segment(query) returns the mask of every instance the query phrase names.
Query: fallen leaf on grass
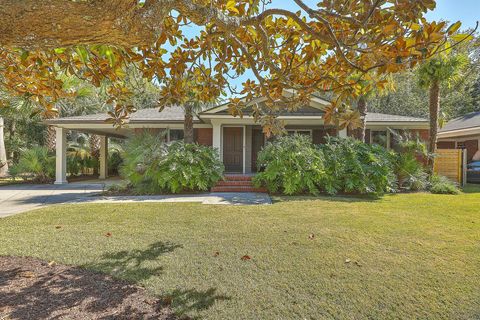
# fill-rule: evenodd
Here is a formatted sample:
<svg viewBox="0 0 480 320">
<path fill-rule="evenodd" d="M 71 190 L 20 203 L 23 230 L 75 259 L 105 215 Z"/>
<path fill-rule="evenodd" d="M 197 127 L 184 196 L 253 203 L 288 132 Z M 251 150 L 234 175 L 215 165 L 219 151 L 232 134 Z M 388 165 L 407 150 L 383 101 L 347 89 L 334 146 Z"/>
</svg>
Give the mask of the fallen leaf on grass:
<svg viewBox="0 0 480 320">
<path fill-rule="evenodd" d="M 35 277 L 35 273 L 31 271 L 25 271 L 23 272 L 22 272 L 18 275 L 21 277 L 27 278 L 31 278 Z"/>
<path fill-rule="evenodd" d="M 357 261 L 353 261 L 353 265 L 354 264 L 359 267 L 360 267 L 363 265 Z M 346 264 L 348 264 L 352 262 L 352 260 L 347 258 L 345 261 Z"/>
<path fill-rule="evenodd" d="M 160 301 L 157 299 L 149 298 L 151 299 L 145 299 L 144 302 L 149 305 L 154 305 L 158 303 Z"/>
<path fill-rule="evenodd" d="M 59 225 L 58 225 L 54 227 L 57 229 L 61 229 L 63 227 Z"/>
<path fill-rule="evenodd" d="M 214 253 L 213 256 L 215 257 L 219 256 L 220 253 L 218 251 Z"/>
<path fill-rule="evenodd" d="M 108 232 L 104 235 L 107 237 L 111 237 L 113 235 L 109 232 Z"/>
<path fill-rule="evenodd" d="M 248 255 L 243 255 L 245 256 L 241 257 L 241 261 L 242 260 L 244 261 L 251 260 L 251 257 Z"/>
<path fill-rule="evenodd" d="M 173 300 L 173 298 L 169 296 L 164 297 L 162 299 L 162 303 L 166 306 L 170 306 L 172 304 Z"/>
</svg>

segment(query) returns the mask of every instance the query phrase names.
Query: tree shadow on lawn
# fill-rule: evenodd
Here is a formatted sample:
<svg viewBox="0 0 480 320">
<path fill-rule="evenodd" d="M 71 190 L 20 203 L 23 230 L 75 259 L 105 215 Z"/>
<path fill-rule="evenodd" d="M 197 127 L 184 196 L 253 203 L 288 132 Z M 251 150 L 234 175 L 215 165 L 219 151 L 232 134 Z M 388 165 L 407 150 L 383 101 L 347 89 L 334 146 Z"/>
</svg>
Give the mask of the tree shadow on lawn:
<svg viewBox="0 0 480 320">
<path fill-rule="evenodd" d="M 159 275 L 163 271 L 163 267 L 156 265 L 155 260 L 162 255 L 173 251 L 183 245 L 160 241 L 149 245 L 145 250 L 137 249 L 104 254 L 98 262 L 84 265 L 80 268 L 71 266 L 52 264 L 34 258 L 14 257 L 0 257 L 0 319 L 30 319 L 34 318 L 45 319 L 56 319 L 60 318 L 79 319 L 177 319 L 172 310 L 173 305 L 177 314 L 181 314 L 209 309 L 217 300 L 229 300 L 228 296 L 217 294 L 215 287 L 206 290 L 180 289 L 163 293 L 161 298 L 149 297 L 145 290 L 134 283 Z M 105 272 L 112 275 L 91 271 L 87 269 Z M 116 279 L 118 277 L 129 281 Z"/>
<path fill-rule="evenodd" d="M 101 256 L 100 261 L 83 265 L 82 267 L 108 273 L 116 277 L 120 277 L 129 280 L 127 281 L 137 282 L 148 279 L 153 276 L 159 275 L 163 272 L 163 267 L 158 265 L 156 262 L 160 256 L 174 251 L 175 249 L 184 247 L 182 245 L 169 242 L 158 241 L 149 245 L 146 249 L 134 249 L 129 251 L 125 250 L 112 253 L 107 253 Z M 145 263 L 151 266 L 144 266 Z"/>
<path fill-rule="evenodd" d="M 145 290 L 137 286 L 104 274 L 94 272 L 71 266 L 52 264 L 31 257 L 0 257 L 0 319 L 142 319 L 175 319 L 172 311 L 159 300 L 150 298 L 146 295 Z"/>
<path fill-rule="evenodd" d="M 149 245 L 146 249 L 142 250 L 138 249 L 127 251 L 126 250 L 113 253 L 108 253 L 103 255 L 100 262 L 83 266 L 83 267 L 109 273 L 114 276 L 124 278 L 129 281 L 138 282 L 161 274 L 163 270 L 163 266 L 143 266 L 144 263 L 150 264 L 154 263 L 161 256 L 183 246 L 179 244 L 159 241 Z M 177 313 L 182 314 L 194 311 L 199 311 L 207 309 L 213 305 L 218 300 L 229 300 L 228 296 L 216 294 L 216 288 L 210 288 L 203 291 L 191 289 L 182 290 L 178 289 L 168 292 L 163 293 L 162 300 L 168 305 L 172 304 Z"/>
</svg>

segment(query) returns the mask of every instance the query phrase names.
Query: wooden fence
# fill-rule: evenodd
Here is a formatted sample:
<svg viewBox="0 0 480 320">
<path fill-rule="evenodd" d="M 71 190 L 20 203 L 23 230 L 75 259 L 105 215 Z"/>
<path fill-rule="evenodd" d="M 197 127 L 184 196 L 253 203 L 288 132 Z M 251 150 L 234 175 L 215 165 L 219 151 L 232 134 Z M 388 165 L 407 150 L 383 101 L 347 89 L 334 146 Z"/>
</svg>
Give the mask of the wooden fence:
<svg viewBox="0 0 480 320">
<path fill-rule="evenodd" d="M 434 172 L 439 175 L 445 176 L 460 185 L 464 185 L 466 182 L 466 154 L 465 150 L 461 149 L 437 149 L 437 153 L 434 164 Z"/>
</svg>

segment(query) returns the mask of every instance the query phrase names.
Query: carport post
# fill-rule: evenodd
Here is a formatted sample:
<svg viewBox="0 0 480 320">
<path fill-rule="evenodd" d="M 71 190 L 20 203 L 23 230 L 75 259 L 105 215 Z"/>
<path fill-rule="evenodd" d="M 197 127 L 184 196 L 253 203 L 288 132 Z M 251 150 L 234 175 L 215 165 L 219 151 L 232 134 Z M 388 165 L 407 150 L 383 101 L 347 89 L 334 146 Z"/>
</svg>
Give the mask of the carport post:
<svg viewBox="0 0 480 320">
<path fill-rule="evenodd" d="M 106 179 L 108 176 L 108 168 L 107 164 L 108 154 L 108 137 L 106 136 L 100 136 L 100 156 L 99 163 L 100 161 L 99 179 Z"/>
<path fill-rule="evenodd" d="M 66 173 L 66 156 L 67 143 L 66 136 L 67 130 L 63 128 L 57 127 L 55 128 L 56 134 L 56 179 L 54 184 L 67 184 Z"/>
</svg>

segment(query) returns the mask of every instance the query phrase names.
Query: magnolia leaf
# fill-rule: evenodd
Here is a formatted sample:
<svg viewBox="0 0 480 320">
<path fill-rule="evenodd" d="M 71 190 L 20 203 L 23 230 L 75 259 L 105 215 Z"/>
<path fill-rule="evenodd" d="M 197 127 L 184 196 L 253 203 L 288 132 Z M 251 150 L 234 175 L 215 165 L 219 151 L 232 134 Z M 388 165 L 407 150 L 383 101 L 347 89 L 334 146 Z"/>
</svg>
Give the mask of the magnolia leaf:
<svg viewBox="0 0 480 320">
<path fill-rule="evenodd" d="M 458 21 L 457 22 L 451 25 L 447 30 L 448 35 L 451 35 L 457 31 L 461 26 L 461 22 L 459 21 Z"/>
<path fill-rule="evenodd" d="M 474 37 L 470 34 L 454 34 L 456 35 L 452 35 L 451 37 L 455 42 L 466 41 L 471 41 L 473 38 Z"/>
<path fill-rule="evenodd" d="M 231 13 L 239 14 L 240 13 L 238 9 L 236 7 L 236 1 L 234 0 L 229 0 L 226 5 L 226 9 Z"/>
</svg>

